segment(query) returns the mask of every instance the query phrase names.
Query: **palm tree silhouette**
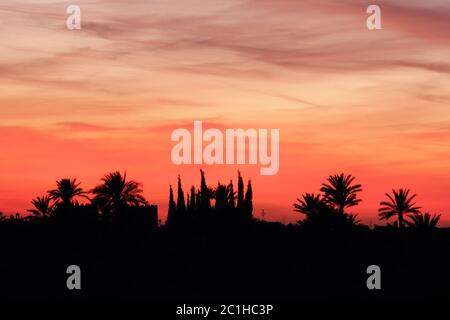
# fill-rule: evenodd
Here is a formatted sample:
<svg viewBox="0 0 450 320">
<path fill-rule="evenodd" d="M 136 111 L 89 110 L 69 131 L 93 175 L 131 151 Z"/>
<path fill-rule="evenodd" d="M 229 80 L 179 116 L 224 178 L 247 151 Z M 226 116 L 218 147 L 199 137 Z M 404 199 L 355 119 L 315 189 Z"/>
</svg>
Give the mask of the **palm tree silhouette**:
<svg viewBox="0 0 450 320">
<path fill-rule="evenodd" d="M 328 228 L 335 229 L 345 227 L 352 227 L 359 226 L 360 222 L 357 217 L 357 215 L 344 213 L 342 215 L 336 214 L 337 210 L 334 206 L 329 205 L 319 194 L 315 195 L 315 194 L 306 193 L 302 195 L 302 199 L 297 199 L 297 203 L 294 203 L 294 211 L 304 214 L 307 217 L 303 220 L 297 223 L 301 226 L 312 226 L 315 228 Z"/>
<path fill-rule="evenodd" d="M 323 196 L 326 203 L 336 208 L 340 216 L 344 215 L 345 208 L 347 208 L 358 205 L 362 200 L 357 198 L 357 193 L 362 191 L 361 185 L 359 184 L 352 185 L 355 177 L 341 173 L 340 175 L 329 176 L 328 180 L 329 184 L 322 184 L 321 190 L 324 194 Z"/>
<path fill-rule="evenodd" d="M 438 215 L 432 215 L 428 213 L 414 213 L 416 214 L 408 215 L 408 218 L 412 219 L 410 220 L 412 221 L 405 221 L 408 226 L 419 230 L 428 230 L 436 228 L 441 216 L 440 214 Z"/>
<path fill-rule="evenodd" d="M 72 205 L 77 203 L 76 197 L 83 197 L 89 199 L 86 192 L 81 188 L 79 187 L 81 183 L 77 183 L 76 179 L 69 179 L 65 178 L 56 182 L 57 184 L 57 189 L 49 190 L 48 192 L 50 199 L 55 201 L 57 205 L 61 205 L 66 208 Z"/>
<path fill-rule="evenodd" d="M 26 211 L 30 212 L 37 217 L 44 218 L 50 217 L 53 212 L 54 204 L 51 203 L 51 199 L 50 196 L 42 196 L 32 200 L 31 202 L 33 205 L 35 209 L 30 209 Z"/>
<path fill-rule="evenodd" d="M 111 211 L 108 213 L 116 213 L 125 207 L 132 205 L 148 204 L 146 200 L 142 195 L 143 190 L 141 188 L 141 184 L 132 180 L 127 181 L 125 172 L 123 176 L 119 171 L 116 171 L 105 175 L 102 179 L 103 183 L 97 186 L 90 192 L 94 194 L 93 202 L 99 204 L 102 209 Z"/>
<path fill-rule="evenodd" d="M 396 215 L 398 219 L 398 226 L 401 230 L 403 227 L 405 215 L 410 214 L 419 214 L 420 207 L 416 207 L 412 201 L 417 196 L 415 194 L 409 197 L 410 190 L 401 188 L 398 190 L 393 189 L 393 198 L 390 194 L 386 193 L 386 196 L 389 198 L 389 202 L 386 201 L 380 202 L 379 215 L 381 220 L 387 220 Z"/>
<path fill-rule="evenodd" d="M 358 215 L 356 214 L 344 214 L 344 218 L 343 221 L 342 221 L 345 226 L 352 227 L 359 226 L 361 225 L 361 221 L 358 219 Z"/>
<path fill-rule="evenodd" d="M 314 193 L 310 194 L 311 193 L 305 193 L 302 197 L 303 199 L 296 198 L 298 203 L 294 203 L 294 211 L 297 212 L 301 213 L 307 216 L 317 215 L 323 207 L 324 203 L 319 194 L 315 195 Z"/>
</svg>

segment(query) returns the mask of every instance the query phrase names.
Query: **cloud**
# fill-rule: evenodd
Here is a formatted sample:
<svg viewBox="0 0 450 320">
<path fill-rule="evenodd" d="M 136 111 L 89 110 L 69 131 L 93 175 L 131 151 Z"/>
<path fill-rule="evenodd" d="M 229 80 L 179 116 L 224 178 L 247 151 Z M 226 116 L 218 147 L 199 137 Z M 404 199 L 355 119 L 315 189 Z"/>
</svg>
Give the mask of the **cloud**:
<svg viewBox="0 0 450 320">
<path fill-rule="evenodd" d="M 421 40 L 445 46 L 448 52 L 450 21 L 450 8 L 443 2 L 435 1 L 434 5 L 420 5 L 416 2 L 381 1 L 383 20 L 383 31 L 369 32 L 365 27 L 367 1 L 346 0 L 337 2 L 324 0 L 313 1 L 241 0 L 225 7 L 220 1 L 209 5 L 205 10 L 182 12 L 182 4 L 157 2 L 137 1 L 130 3 L 112 2 L 109 7 L 105 1 L 79 2 L 83 9 L 83 26 L 80 32 L 72 34 L 54 22 L 45 32 L 61 39 L 76 38 L 56 46 L 57 53 L 47 48 L 48 56 L 33 58 L 33 49 L 25 62 L 10 62 L 0 65 L 0 72 L 7 79 L 73 90 L 79 88 L 115 95 L 133 93 L 132 88 L 120 89 L 104 80 L 95 82 L 89 69 L 101 75 L 101 68 L 124 66 L 129 70 L 151 72 L 155 70 L 180 72 L 234 78 L 252 77 L 272 81 L 284 73 L 268 67 L 268 65 L 294 72 L 311 73 L 337 73 L 367 71 L 391 68 L 417 68 L 426 71 L 449 73 L 450 66 L 444 61 L 430 57 L 429 49 L 420 47 Z M 28 6 L 21 4 L 18 8 L 7 1 L 1 8 L 15 13 L 15 28 L 20 28 L 24 21 L 30 20 L 36 23 L 42 19 L 42 15 L 29 15 L 38 7 L 38 12 L 56 19 L 63 5 Z M 76 66 L 81 67 L 74 79 L 64 79 L 61 75 Z"/>
</svg>

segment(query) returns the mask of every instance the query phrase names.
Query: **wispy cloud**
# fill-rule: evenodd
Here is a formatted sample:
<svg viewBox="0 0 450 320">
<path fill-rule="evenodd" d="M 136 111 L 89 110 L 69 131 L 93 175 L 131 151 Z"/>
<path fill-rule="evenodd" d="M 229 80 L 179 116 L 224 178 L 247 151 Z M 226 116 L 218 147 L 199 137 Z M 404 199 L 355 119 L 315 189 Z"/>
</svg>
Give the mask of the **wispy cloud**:
<svg viewBox="0 0 450 320">
<path fill-rule="evenodd" d="M 100 174 L 106 169 L 129 166 L 141 172 L 149 183 L 154 179 L 167 184 L 169 175 L 178 170 L 169 163 L 170 142 L 169 135 L 174 128 L 191 128 L 193 120 L 203 120 L 206 126 L 218 128 L 263 126 L 282 129 L 283 150 L 280 176 L 272 178 L 280 184 L 254 181 L 262 197 L 275 194 L 288 203 L 313 182 L 317 173 L 322 177 L 341 166 L 353 170 L 378 187 L 372 195 L 367 194 L 369 204 L 384 187 L 372 171 L 382 171 L 393 179 L 415 176 L 407 181 L 424 190 L 436 181 L 429 172 L 448 172 L 444 155 L 448 155 L 448 104 L 449 100 L 450 4 L 444 0 L 377 0 L 382 9 L 382 30 L 367 31 L 366 24 L 368 0 L 213 0 L 153 0 L 76 0 L 82 11 L 82 30 L 70 31 L 65 28 L 67 0 L 3 0 L 0 6 L 0 42 L 2 53 L 0 60 L 0 145 L 9 155 L 1 157 L 0 168 L 8 173 L 0 185 L 0 194 L 12 188 L 22 188 L 14 179 L 17 174 L 29 176 L 37 189 L 46 176 L 77 172 Z M 152 190 L 165 198 L 166 190 Z"/>
</svg>

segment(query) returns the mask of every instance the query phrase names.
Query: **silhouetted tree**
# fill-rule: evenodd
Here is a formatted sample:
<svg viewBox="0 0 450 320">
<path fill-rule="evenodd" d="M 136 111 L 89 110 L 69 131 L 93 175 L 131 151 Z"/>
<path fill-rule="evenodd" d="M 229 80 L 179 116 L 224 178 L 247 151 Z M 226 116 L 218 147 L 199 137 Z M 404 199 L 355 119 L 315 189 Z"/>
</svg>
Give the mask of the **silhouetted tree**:
<svg viewBox="0 0 450 320">
<path fill-rule="evenodd" d="M 196 205 L 196 197 L 195 188 L 196 187 L 192 186 L 190 192 L 190 202 L 188 208 L 190 213 L 193 213 L 195 211 Z"/>
<path fill-rule="evenodd" d="M 303 227 L 307 227 L 311 228 L 315 230 L 331 230 L 335 228 L 337 217 L 333 208 L 328 206 L 323 200 L 320 195 L 306 193 L 302 195 L 302 199 L 297 198 L 297 203 L 294 203 L 294 211 L 301 213 L 305 215 L 304 219 L 298 222 L 299 225 Z"/>
<path fill-rule="evenodd" d="M 386 195 L 389 199 L 389 202 L 386 201 L 380 202 L 379 215 L 381 220 L 387 220 L 392 217 L 397 216 L 398 220 L 398 226 L 400 229 L 403 228 L 405 217 L 405 215 L 410 214 L 416 214 L 420 213 L 420 207 L 416 207 L 412 201 L 416 196 L 415 194 L 409 197 L 410 190 L 401 188 L 398 190 L 392 190 L 393 194 L 393 198 L 390 194 L 386 193 Z"/>
<path fill-rule="evenodd" d="M 0 212 L 0 221 L 2 221 L 6 220 L 6 217 L 3 212 Z"/>
<path fill-rule="evenodd" d="M 244 196 L 244 184 L 240 171 L 238 171 L 238 186 L 237 203 L 237 207 L 238 209 L 242 209 L 243 208 Z"/>
<path fill-rule="evenodd" d="M 180 176 L 178 176 L 178 180 L 177 197 L 177 207 L 176 205 L 177 216 L 180 217 L 185 214 L 186 210 L 185 200 L 184 197 L 184 193 L 182 187 L 181 180 Z"/>
<path fill-rule="evenodd" d="M 201 178 L 200 197 L 200 207 L 204 210 L 209 210 L 211 207 L 211 203 L 212 193 L 206 183 L 204 172 L 203 170 L 200 170 L 201 174 Z"/>
<path fill-rule="evenodd" d="M 81 197 L 89 199 L 86 192 L 81 188 L 79 187 L 81 183 L 77 183 L 76 179 L 69 179 L 65 178 L 58 181 L 56 181 L 57 187 L 56 189 L 49 190 L 48 192 L 50 199 L 54 201 L 57 205 L 61 205 L 66 208 L 78 203 L 76 198 Z"/>
<path fill-rule="evenodd" d="M 197 211 L 201 209 L 201 193 L 199 189 L 198 188 L 195 196 L 195 208 Z"/>
<path fill-rule="evenodd" d="M 142 195 L 143 190 L 141 188 L 141 184 L 132 180 L 127 181 L 126 174 L 122 175 L 119 171 L 116 171 L 105 175 L 102 179 L 103 183 L 97 186 L 91 191 L 94 195 L 93 202 L 99 205 L 104 214 L 113 214 L 119 212 L 128 206 L 133 205 L 137 206 L 143 204 L 147 204 L 147 202 Z"/>
<path fill-rule="evenodd" d="M 319 194 L 316 195 L 308 193 L 305 193 L 302 197 L 303 199 L 296 198 L 298 203 L 294 203 L 294 211 L 297 212 L 304 214 L 306 217 L 319 214 L 320 210 L 325 206 L 324 202 Z"/>
<path fill-rule="evenodd" d="M 51 202 L 50 196 L 45 195 L 32 200 L 31 202 L 34 207 L 34 209 L 32 209 L 26 210 L 31 213 L 36 217 L 43 218 L 47 218 L 51 216 L 53 212 L 54 205 Z"/>
<path fill-rule="evenodd" d="M 247 220 L 251 220 L 252 219 L 253 205 L 253 194 L 251 180 L 248 181 L 247 189 L 245 194 L 244 203 L 244 211 L 245 217 Z"/>
<path fill-rule="evenodd" d="M 407 226 L 418 230 L 422 230 L 424 231 L 434 229 L 436 228 L 441 216 L 440 214 L 438 215 L 432 215 L 428 213 L 414 213 L 416 214 L 408 215 L 408 218 L 412 220 L 410 221 L 406 220 L 405 222 Z"/>
<path fill-rule="evenodd" d="M 191 201 L 190 200 L 190 195 L 188 191 L 186 194 L 186 203 L 185 208 L 186 206 L 186 212 L 189 212 L 190 210 L 190 205 Z"/>
<path fill-rule="evenodd" d="M 297 198 L 297 203 L 294 203 L 294 211 L 305 215 L 305 219 L 297 223 L 301 226 L 313 228 L 315 230 L 321 230 L 328 231 L 354 227 L 360 225 L 360 221 L 357 219 L 357 215 L 344 213 L 342 214 L 337 214 L 337 209 L 333 206 L 329 205 L 320 195 L 306 193 L 302 195 L 302 199 Z"/>
<path fill-rule="evenodd" d="M 359 226 L 361 225 L 361 221 L 358 219 L 358 215 L 354 214 L 344 214 L 343 219 L 341 220 L 344 227 L 352 227 Z"/>
<path fill-rule="evenodd" d="M 350 175 L 346 175 L 342 173 L 339 175 L 335 175 L 331 176 L 327 179 L 329 183 L 322 184 L 321 190 L 324 194 L 324 201 L 328 204 L 335 207 L 338 211 L 339 215 L 343 216 L 346 208 L 358 205 L 362 200 L 357 198 L 357 193 L 362 191 L 361 185 L 359 184 L 352 185 L 355 178 Z"/>
<path fill-rule="evenodd" d="M 227 186 L 222 184 L 219 181 L 218 184 L 216 188 L 213 192 L 213 196 L 215 200 L 215 209 L 220 211 L 221 210 L 226 210 L 228 207 L 228 190 Z"/>
<path fill-rule="evenodd" d="M 167 220 L 166 224 L 170 226 L 171 225 L 174 223 L 176 215 L 176 204 L 174 200 L 174 198 L 172 186 L 170 186 L 169 202 L 168 211 Z"/>
<path fill-rule="evenodd" d="M 235 209 L 236 206 L 235 205 L 236 193 L 235 193 L 232 180 L 231 179 L 228 188 L 228 207 L 232 209 Z"/>
</svg>

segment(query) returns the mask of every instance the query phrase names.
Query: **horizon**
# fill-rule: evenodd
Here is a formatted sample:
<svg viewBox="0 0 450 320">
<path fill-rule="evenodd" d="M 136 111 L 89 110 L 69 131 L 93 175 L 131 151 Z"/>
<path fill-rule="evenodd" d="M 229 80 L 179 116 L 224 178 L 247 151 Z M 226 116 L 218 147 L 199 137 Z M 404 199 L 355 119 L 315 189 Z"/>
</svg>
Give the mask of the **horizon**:
<svg viewBox="0 0 450 320">
<path fill-rule="evenodd" d="M 265 207 L 261 207 L 256 204 L 254 207 L 253 216 L 258 219 L 266 221 L 279 222 L 284 224 L 295 223 L 306 218 L 301 214 L 294 212 L 294 201 L 291 206 L 292 208 L 291 212 L 282 213 L 277 211 L 278 216 L 273 217 L 273 211 L 270 209 L 277 210 L 277 207 L 268 206 L 269 210 Z M 347 213 L 356 214 L 361 222 L 371 227 L 377 225 L 386 225 L 391 221 L 382 221 L 379 216 L 377 208 L 375 215 L 362 216 L 357 208 L 361 205 L 359 204 L 346 210 Z M 168 186 L 167 195 L 167 202 L 157 203 L 149 201 L 149 205 L 158 205 L 158 216 L 162 221 L 166 221 L 168 209 L 169 191 L 170 187 L 175 188 L 176 183 L 175 181 Z M 201 166 L 199 166 L 198 179 L 198 183 L 186 184 L 185 183 L 182 176 L 180 176 L 184 195 L 186 197 L 190 192 L 191 186 L 194 186 L 197 191 L 200 187 L 200 170 L 202 170 Z M 215 182 L 217 183 L 211 183 L 208 178 L 207 171 L 205 174 L 207 184 L 211 189 L 219 183 L 227 183 L 232 181 L 234 185 L 237 185 L 237 179 L 232 177 L 228 180 L 220 179 Z M 78 178 L 74 177 L 64 177 L 70 179 L 74 178 L 88 194 L 92 194 L 92 188 L 101 184 L 101 180 L 99 179 L 96 185 L 91 187 L 86 188 Z M 7 215 L 19 213 L 23 216 L 32 216 L 32 213 L 14 211 L 16 212 L 2 212 Z M 81 204 L 85 204 L 90 203 L 91 200 L 84 199 L 79 197 L 75 199 Z M 440 227 L 449 227 L 449 222 L 444 219 L 439 222 Z M 248 181 L 254 181 L 250 178 L 243 176 L 245 186 Z M 422 207 L 421 213 L 433 213 L 433 212 Z M 127 181 L 133 180 L 139 183 L 136 179 L 129 177 L 128 173 L 124 171 L 127 175 Z M 48 193 L 50 189 L 39 194 L 42 196 Z M 313 193 L 322 195 L 325 194 L 321 191 Z M 145 188 L 143 188 L 143 195 L 145 195 Z M 173 192 L 177 195 L 176 188 Z M 236 178 L 238 175 L 239 169 L 236 173 Z M 56 187 L 56 180 L 55 183 L 52 188 Z M 354 183 L 359 183 L 357 179 Z M 386 193 L 391 193 L 391 190 Z M 264 209 L 264 214 L 261 213 Z M 107 174 L 105 173 L 102 178 Z M 322 181 L 327 183 L 328 181 Z M 388 199 L 382 199 L 385 201 Z M 30 207 L 32 207 L 30 201 Z"/>
<path fill-rule="evenodd" d="M 377 1 L 382 8 L 382 30 L 366 30 L 366 1 L 341 1 L 338 5 L 326 0 L 313 1 L 240 0 L 208 2 L 193 0 L 185 2 L 136 0 L 129 3 L 78 0 L 76 4 L 82 8 L 82 30 L 66 30 L 66 1 L 23 1 L 5 0 L 0 6 L 2 49 L 0 111 L 0 171 L 0 210 L 6 214 L 24 213 L 32 207 L 31 200 L 53 188 L 57 179 L 76 177 L 86 191 L 93 188 L 104 174 L 117 170 L 143 184 L 144 195 L 150 203 L 158 205 L 159 217 L 166 219 L 170 185 L 175 185 L 179 173 L 185 192 L 200 181 L 199 168 L 205 170 L 208 185 L 235 180 L 239 169 L 245 181 L 251 178 L 254 192 L 254 216 L 261 219 L 261 209 L 267 213 L 265 220 L 293 222 L 304 218 L 293 210 L 293 204 L 304 192 L 317 193 L 330 174 L 351 173 L 362 186 L 362 203 L 350 209 L 365 223 L 385 224 L 378 219 L 378 205 L 393 188 L 407 188 L 417 195 L 416 202 L 426 212 L 442 215 L 440 226 L 450 226 L 450 204 L 447 193 L 450 188 L 450 117 L 450 64 L 445 61 L 450 54 L 450 4 L 443 0 L 402 2 L 398 0 Z M 202 120 L 205 128 L 280 128 L 279 172 L 273 176 L 260 176 L 259 165 L 174 165 L 171 161 L 171 131 L 180 128 L 192 128 L 193 120 Z"/>
</svg>

